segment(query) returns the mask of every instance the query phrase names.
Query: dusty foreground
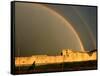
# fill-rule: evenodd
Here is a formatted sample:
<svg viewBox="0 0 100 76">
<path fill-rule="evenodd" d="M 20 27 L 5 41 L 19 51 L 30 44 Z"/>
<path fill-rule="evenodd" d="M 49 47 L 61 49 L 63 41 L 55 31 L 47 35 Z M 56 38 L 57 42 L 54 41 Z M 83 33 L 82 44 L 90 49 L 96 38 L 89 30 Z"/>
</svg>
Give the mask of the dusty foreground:
<svg viewBox="0 0 100 76">
<path fill-rule="evenodd" d="M 39 73 L 52 72 L 59 72 L 70 71 L 74 71 L 87 70 L 93 70 L 97 69 L 97 61 L 95 60 L 90 60 L 92 61 L 88 61 L 76 62 L 67 62 L 63 63 L 49 64 L 37 66 L 33 65 L 29 66 L 27 66 L 21 67 L 23 66 L 19 67 L 16 67 L 15 74 L 22 74 L 35 73 Z"/>
<path fill-rule="evenodd" d="M 60 72 L 69 71 L 73 71 L 88 70 L 93 70 L 97 69 L 97 50 L 94 50 L 90 52 L 82 52 L 70 50 L 62 50 L 62 51 L 61 55 L 55 56 L 42 55 L 38 55 L 27 57 L 16 57 L 15 60 L 15 74 L 23 74 L 38 73 L 53 72 Z"/>
</svg>

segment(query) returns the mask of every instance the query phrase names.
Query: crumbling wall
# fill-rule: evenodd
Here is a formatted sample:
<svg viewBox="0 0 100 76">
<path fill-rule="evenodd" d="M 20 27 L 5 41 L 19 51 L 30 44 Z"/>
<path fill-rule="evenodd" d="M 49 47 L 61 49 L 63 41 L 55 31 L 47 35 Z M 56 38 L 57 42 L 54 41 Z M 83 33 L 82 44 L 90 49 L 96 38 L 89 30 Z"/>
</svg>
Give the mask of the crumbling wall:
<svg viewBox="0 0 100 76">
<path fill-rule="evenodd" d="M 56 63 L 69 62 L 85 61 L 94 60 L 96 60 L 96 52 L 93 52 L 92 55 L 88 55 L 90 54 L 84 52 L 84 53 L 76 51 L 68 50 L 63 50 L 62 53 L 63 51 L 63 55 L 55 56 L 40 55 L 37 55 L 29 57 L 16 57 L 15 60 L 15 65 L 18 66 L 28 66 L 33 64 L 34 61 L 35 63 L 35 65 L 40 65 L 51 64 Z"/>
</svg>

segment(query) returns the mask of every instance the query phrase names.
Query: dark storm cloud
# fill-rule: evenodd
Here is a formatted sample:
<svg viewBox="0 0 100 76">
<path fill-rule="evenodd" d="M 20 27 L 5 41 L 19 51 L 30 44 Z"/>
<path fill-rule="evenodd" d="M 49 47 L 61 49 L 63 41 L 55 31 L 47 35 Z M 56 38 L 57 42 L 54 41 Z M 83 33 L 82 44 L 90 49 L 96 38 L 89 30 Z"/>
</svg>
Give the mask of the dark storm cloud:
<svg viewBox="0 0 100 76">
<path fill-rule="evenodd" d="M 63 21 L 62 21 L 52 14 L 49 13 L 49 11 L 47 11 L 41 7 L 40 7 L 37 5 L 30 3 L 16 3 L 16 7 L 15 11 L 16 13 L 15 20 L 16 40 L 16 51 L 15 49 L 16 56 L 28 56 L 37 54 L 41 54 L 56 55 L 60 53 L 62 49 L 66 49 L 81 50 L 79 43 L 76 38 L 75 35 L 70 28 L 63 23 Z M 50 8 L 56 11 L 67 19 L 73 24 L 74 24 L 73 26 L 78 33 L 84 45 L 86 50 L 90 50 L 95 49 L 93 46 L 92 42 L 91 44 L 91 39 L 88 32 L 90 32 L 85 26 L 84 22 L 86 22 L 88 25 L 89 29 L 91 29 L 91 34 L 92 32 L 95 42 L 96 40 L 96 27 L 93 25 L 96 25 L 96 16 L 93 16 L 96 14 L 96 10 L 95 8 L 91 8 L 92 13 L 88 11 L 90 11 L 90 9 L 78 7 L 73 7 L 63 6 L 49 5 Z M 78 11 L 82 17 L 85 21 L 83 22 L 78 15 L 77 13 Z M 77 12 L 75 12 L 76 11 L 72 8 L 75 8 Z M 92 14 L 89 14 L 90 13 Z M 91 16 L 93 17 L 90 17 Z"/>
<path fill-rule="evenodd" d="M 93 7 L 85 6 L 67 6 L 66 8 L 66 5 L 61 6 L 57 5 L 45 5 L 59 13 L 60 14 L 66 19 L 69 20 L 70 24 L 71 23 L 78 33 L 84 45 L 85 49 L 89 51 L 95 49 L 96 47 L 96 43 L 97 41 L 96 39 L 97 35 L 96 37 L 97 29 L 97 19 L 96 14 L 97 8 L 92 6 Z"/>
</svg>

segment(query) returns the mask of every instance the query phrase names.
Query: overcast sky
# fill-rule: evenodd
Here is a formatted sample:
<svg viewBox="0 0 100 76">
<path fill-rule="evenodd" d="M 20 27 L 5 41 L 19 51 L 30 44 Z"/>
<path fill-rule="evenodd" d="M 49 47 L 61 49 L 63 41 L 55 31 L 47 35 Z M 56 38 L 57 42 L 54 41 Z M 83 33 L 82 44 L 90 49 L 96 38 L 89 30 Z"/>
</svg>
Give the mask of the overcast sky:
<svg viewBox="0 0 100 76">
<path fill-rule="evenodd" d="M 91 50 L 96 49 L 96 25 L 96 7 L 77 6 L 65 5 L 42 4 L 28 3 L 22 3 L 16 2 L 15 7 L 15 40 L 16 46 L 15 50 L 16 56 L 29 56 L 39 54 L 57 55 L 61 53 L 61 50 L 66 49 L 70 49 L 80 51 L 82 51 L 81 46 L 79 40 L 79 38 L 82 44 L 82 45 L 86 51 L 90 51 Z M 71 29 L 69 28 L 72 27 L 73 27 L 74 31 Z M 76 35 L 74 32 L 78 33 L 77 34 L 77 37 Z M 61 16 L 62 18 L 58 17 Z M 55 13 L 56 11 L 56 15 Z M 70 27 L 69 25 L 70 23 Z"/>
</svg>

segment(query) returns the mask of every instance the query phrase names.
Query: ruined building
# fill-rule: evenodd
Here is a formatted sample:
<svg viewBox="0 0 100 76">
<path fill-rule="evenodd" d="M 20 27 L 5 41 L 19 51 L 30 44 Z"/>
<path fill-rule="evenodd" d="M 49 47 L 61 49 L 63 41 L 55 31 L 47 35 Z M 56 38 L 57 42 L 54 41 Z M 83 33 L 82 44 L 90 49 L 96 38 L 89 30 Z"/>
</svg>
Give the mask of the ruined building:
<svg viewBox="0 0 100 76">
<path fill-rule="evenodd" d="M 16 57 L 15 60 L 15 65 L 18 66 L 29 66 L 33 64 L 34 62 L 35 64 L 36 65 L 40 65 L 51 64 L 56 63 L 71 62 L 78 62 L 83 61 L 96 60 L 97 58 L 96 59 L 97 54 L 96 56 L 97 52 L 96 51 L 88 52 L 84 52 L 69 50 L 70 49 L 66 50 L 62 50 L 62 51 L 61 55 L 55 56 L 41 55 L 35 55 L 28 57 Z"/>
</svg>

